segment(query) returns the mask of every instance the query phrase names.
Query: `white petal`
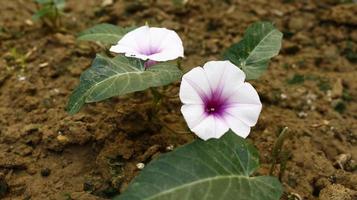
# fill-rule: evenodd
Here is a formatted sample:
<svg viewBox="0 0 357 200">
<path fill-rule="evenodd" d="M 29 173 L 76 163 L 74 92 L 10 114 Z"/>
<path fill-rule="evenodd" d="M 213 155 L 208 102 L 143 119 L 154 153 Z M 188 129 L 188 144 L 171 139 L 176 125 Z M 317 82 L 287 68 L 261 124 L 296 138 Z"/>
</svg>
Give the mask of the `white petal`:
<svg viewBox="0 0 357 200">
<path fill-rule="evenodd" d="M 177 35 L 174 31 L 169 30 L 165 28 L 150 27 L 149 32 L 150 30 L 150 36 L 149 34 L 150 40 L 150 44 L 155 46 L 156 47 L 161 49 L 162 43 L 163 43 L 165 38 L 169 36 L 169 34 L 172 34 L 172 32 Z"/>
<path fill-rule="evenodd" d="M 181 101 L 185 104 L 203 104 L 203 100 L 196 89 L 189 84 L 189 83 L 186 79 L 182 79 L 180 87 L 180 91 L 179 94 Z"/>
<path fill-rule="evenodd" d="M 206 63 L 203 67 L 207 75 L 207 77 L 211 85 L 211 88 L 214 89 L 221 88 L 227 91 L 233 87 L 234 88 L 238 85 L 242 84 L 243 83 L 245 79 L 245 75 L 243 71 L 229 61 L 211 61 Z"/>
<path fill-rule="evenodd" d="M 190 129 L 191 129 L 196 126 L 200 123 L 206 118 L 206 114 L 204 112 L 204 106 L 202 105 L 184 105 L 181 107 L 181 111 L 184 117 L 184 118 L 188 125 Z"/>
<path fill-rule="evenodd" d="M 227 115 L 223 118 L 225 118 L 225 121 L 228 125 L 231 130 L 236 134 L 244 138 L 245 138 L 249 135 L 250 131 L 250 126 L 249 126 L 233 116 L 229 115 Z"/>
<path fill-rule="evenodd" d="M 212 138 L 219 138 L 226 133 L 229 129 L 229 128 L 225 122 L 221 119 L 212 115 L 209 115 L 200 123 L 191 129 L 197 136 L 204 140 L 206 140 Z"/>
<path fill-rule="evenodd" d="M 128 33 L 119 41 L 117 45 L 111 47 L 110 51 L 117 53 L 125 53 L 125 56 L 139 58 L 145 60 L 149 59 L 156 61 L 166 61 L 175 59 L 179 57 L 183 57 L 183 51 L 184 53 L 182 42 L 180 38 L 177 33 L 171 30 L 164 28 L 158 28 L 154 27 L 142 26 Z M 150 49 L 160 50 L 160 52 L 149 55 L 145 53 Z"/>
<path fill-rule="evenodd" d="M 183 47 L 181 50 L 178 46 L 178 48 L 172 49 L 165 49 L 158 53 L 154 54 L 148 56 L 148 59 L 156 61 L 166 61 L 173 60 L 179 57 L 183 57 Z"/>
<path fill-rule="evenodd" d="M 161 50 L 160 53 L 154 54 L 149 56 L 149 60 L 162 61 L 172 60 L 182 56 L 183 58 L 184 54 L 184 50 L 182 42 L 180 38 L 176 32 L 165 28 L 159 28 L 151 27 L 150 30 L 151 42 L 151 46 L 156 47 L 156 48 Z"/>
<path fill-rule="evenodd" d="M 149 36 L 149 27 L 147 26 L 142 26 L 126 34 L 118 41 L 117 45 L 111 46 L 110 51 L 117 53 L 127 53 L 128 55 L 132 55 L 133 58 L 135 54 L 136 55 L 141 54 L 139 50 L 143 47 L 149 46 L 150 45 L 150 41 L 145 36 Z"/>
<path fill-rule="evenodd" d="M 235 118 L 239 120 L 247 125 L 251 127 L 255 125 L 256 124 L 260 114 L 262 107 L 262 105 L 252 104 L 231 104 L 233 105 L 228 105 L 230 106 L 226 108 L 225 113 L 230 115 L 230 116 Z"/>
<path fill-rule="evenodd" d="M 183 75 L 179 94 L 181 101 L 185 104 L 201 104 L 203 103 L 203 99 L 206 95 L 210 94 L 211 90 L 210 86 L 206 77 L 206 75 L 202 67 L 197 67 L 195 68 L 194 68 L 184 75 Z"/>
<path fill-rule="evenodd" d="M 229 95 L 228 100 L 229 103 L 232 104 L 249 104 L 260 105 L 261 107 L 261 102 L 259 96 L 257 92 L 251 84 L 246 82 L 243 84 L 239 85 L 234 88 L 233 92 Z"/>
<path fill-rule="evenodd" d="M 117 53 L 133 52 L 136 52 L 136 44 L 134 43 L 130 46 L 125 46 L 121 44 L 118 44 L 111 46 L 109 50 L 112 52 Z"/>
</svg>

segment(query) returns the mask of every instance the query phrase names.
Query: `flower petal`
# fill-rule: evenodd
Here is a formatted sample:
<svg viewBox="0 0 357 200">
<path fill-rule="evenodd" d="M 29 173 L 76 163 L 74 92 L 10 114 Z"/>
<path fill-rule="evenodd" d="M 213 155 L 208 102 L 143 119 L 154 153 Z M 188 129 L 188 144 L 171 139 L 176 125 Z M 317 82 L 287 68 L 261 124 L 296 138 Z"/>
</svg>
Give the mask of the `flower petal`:
<svg viewBox="0 0 357 200">
<path fill-rule="evenodd" d="M 149 35 L 149 27 L 147 26 L 142 26 L 126 34 L 118 41 L 117 45 L 112 46 L 110 49 L 111 52 L 120 53 L 126 53 L 126 56 L 134 57 L 139 56 L 143 57 L 143 54 L 139 52 L 141 48 L 145 47 L 150 45 L 150 41 L 146 39 L 148 38 L 142 37 Z"/>
<path fill-rule="evenodd" d="M 225 121 L 228 125 L 231 130 L 236 134 L 244 138 L 245 138 L 249 135 L 251 127 L 249 126 L 233 116 L 229 115 L 227 115 L 223 118 L 225 118 Z"/>
<path fill-rule="evenodd" d="M 207 94 L 210 94 L 211 90 L 210 86 L 205 74 L 204 70 L 200 67 L 195 67 L 197 68 L 194 68 L 184 75 L 183 75 L 179 94 L 181 101 L 185 104 L 202 104 L 204 99 Z"/>
<path fill-rule="evenodd" d="M 241 84 L 243 83 L 245 79 L 245 75 L 243 71 L 229 61 L 208 61 L 203 67 L 206 73 L 208 79 L 210 83 L 212 89 L 214 90 L 225 87 L 224 88 L 225 90 L 236 87 L 236 86 Z"/>
<path fill-rule="evenodd" d="M 118 44 L 111 47 L 110 51 L 117 53 L 125 53 L 125 56 L 130 57 L 134 57 L 139 58 L 143 60 L 164 61 L 172 60 L 183 56 L 184 49 L 180 38 L 177 33 L 171 30 L 164 28 L 158 28 L 154 27 L 142 26 L 124 35 L 122 39 L 118 43 Z"/>
<path fill-rule="evenodd" d="M 204 112 L 204 106 L 202 105 L 184 105 L 181 107 L 181 111 L 184 117 L 184 118 L 188 125 L 190 129 L 191 129 L 196 126 L 203 121 L 206 117 L 205 113 Z"/>
<path fill-rule="evenodd" d="M 211 138 L 219 138 L 226 133 L 229 129 L 229 128 L 223 119 L 216 117 L 212 115 L 209 115 L 200 123 L 191 129 L 197 136 L 204 140 L 207 140 Z"/>
<path fill-rule="evenodd" d="M 251 127 L 255 125 L 256 124 L 262 108 L 262 105 L 252 104 L 232 104 L 230 105 L 225 110 L 225 114 L 227 114 L 235 118 L 240 120 L 242 122 Z"/>
<path fill-rule="evenodd" d="M 182 112 L 191 130 L 202 139 L 206 140 L 210 138 L 219 138 L 230 128 L 238 135 L 245 138 L 249 135 L 252 126 L 256 125 L 262 106 L 258 94 L 251 84 L 244 82 L 245 78 L 244 72 L 228 61 L 212 61 L 205 64 L 203 68 L 197 67 L 193 69 L 183 76 L 180 91 L 180 99 L 185 104 L 190 104 L 182 106 Z"/>
<path fill-rule="evenodd" d="M 257 92 L 254 88 L 250 83 L 244 82 L 246 83 L 237 86 L 232 89 L 233 92 L 229 95 L 227 100 L 229 104 L 249 104 L 260 105 L 261 107 L 261 102 L 259 96 Z"/>
<path fill-rule="evenodd" d="M 198 91 L 191 85 L 189 83 L 186 79 L 182 79 L 180 89 L 179 96 L 181 100 L 184 104 L 203 104 L 203 100 L 200 95 Z"/>
<path fill-rule="evenodd" d="M 176 32 L 165 28 L 158 28 L 152 27 L 154 28 L 150 28 L 151 44 L 151 46 L 161 50 L 159 51 L 161 52 L 154 54 L 150 55 L 149 58 L 150 60 L 161 61 L 166 61 L 175 59 L 179 57 L 184 57 L 184 50 L 182 42 L 180 38 Z"/>
</svg>

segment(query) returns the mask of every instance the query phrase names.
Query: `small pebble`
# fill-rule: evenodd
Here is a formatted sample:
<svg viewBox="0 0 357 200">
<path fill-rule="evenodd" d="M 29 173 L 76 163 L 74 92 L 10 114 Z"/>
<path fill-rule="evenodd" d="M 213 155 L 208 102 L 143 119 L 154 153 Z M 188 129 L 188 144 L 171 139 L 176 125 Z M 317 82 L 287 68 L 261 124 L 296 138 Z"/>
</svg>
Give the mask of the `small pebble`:
<svg viewBox="0 0 357 200">
<path fill-rule="evenodd" d="M 26 79 L 26 77 L 24 76 L 19 76 L 18 79 L 20 81 L 25 81 Z"/>
<path fill-rule="evenodd" d="M 283 93 L 280 95 L 281 99 L 287 99 L 287 95 Z"/>
<path fill-rule="evenodd" d="M 38 66 L 41 68 L 48 66 L 50 64 L 47 62 L 43 62 L 45 63 L 42 63 Z"/>
<path fill-rule="evenodd" d="M 143 163 L 139 163 L 136 165 L 138 169 L 143 169 L 145 166 L 145 164 Z"/>
<path fill-rule="evenodd" d="M 174 149 L 174 145 L 170 145 L 166 147 L 167 152 L 168 151 L 172 151 Z"/>
<path fill-rule="evenodd" d="M 58 135 L 57 138 L 58 141 L 62 143 L 66 143 L 69 142 L 69 138 L 67 136 L 63 135 Z"/>
<path fill-rule="evenodd" d="M 341 154 L 339 155 L 335 158 L 336 162 L 335 161 L 334 166 L 339 168 L 343 170 L 345 169 L 345 165 L 350 161 L 352 157 L 350 153 L 349 155 L 348 153 L 346 154 Z"/>
<path fill-rule="evenodd" d="M 26 19 L 25 22 L 25 24 L 29 26 L 33 26 L 34 24 L 32 20 L 28 19 Z"/>
<path fill-rule="evenodd" d="M 101 5 L 102 7 L 106 7 L 112 5 L 114 3 L 113 0 L 103 0 Z"/>
<path fill-rule="evenodd" d="M 302 111 L 298 113 L 298 117 L 301 118 L 306 118 L 308 114 L 305 112 Z"/>
</svg>

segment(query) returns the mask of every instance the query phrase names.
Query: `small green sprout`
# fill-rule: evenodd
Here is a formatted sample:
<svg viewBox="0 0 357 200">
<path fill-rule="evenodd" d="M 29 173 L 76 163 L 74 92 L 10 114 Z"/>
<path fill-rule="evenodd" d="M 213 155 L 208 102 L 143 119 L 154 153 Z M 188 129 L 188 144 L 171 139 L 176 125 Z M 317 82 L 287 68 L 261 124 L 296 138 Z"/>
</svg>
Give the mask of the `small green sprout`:
<svg viewBox="0 0 357 200">
<path fill-rule="evenodd" d="M 32 17 L 33 20 L 42 20 L 46 25 L 50 27 L 55 28 L 59 27 L 61 23 L 60 18 L 61 15 L 63 15 L 63 11 L 65 6 L 65 0 L 33 0 L 40 5 L 39 9 Z"/>
<path fill-rule="evenodd" d="M 304 75 L 296 74 L 292 77 L 292 78 L 287 81 L 289 85 L 290 84 L 292 85 L 296 84 L 300 84 L 304 83 L 305 79 L 305 76 Z"/>
<path fill-rule="evenodd" d="M 325 79 L 320 79 L 319 81 L 318 79 L 318 84 L 317 84 L 320 90 L 324 92 L 329 91 L 327 90 L 331 90 L 332 87 L 331 86 L 329 80 Z"/>
<path fill-rule="evenodd" d="M 334 106 L 334 110 L 341 114 L 345 112 L 346 111 L 346 107 L 347 107 L 344 101 L 341 100 L 337 102 L 336 103 Z"/>
<path fill-rule="evenodd" d="M 284 151 L 283 149 L 284 141 L 290 136 L 288 132 L 288 127 L 284 127 L 281 131 L 274 145 L 272 153 L 272 163 L 269 174 L 272 175 L 275 169 L 276 164 L 280 161 L 280 166 L 279 177 L 280 181 L 283 176 L 286 168 L 286 163 L 288 160 L 290 156 L 290 154 L 288 151 Z"/>
<path fill-rule="evenodd" d="M 17 48 L 11 48 L 9 52 L 9 59 L 11 59 L 16 66 L 20 68 L 21 73 L 24 73 L 26 70 L 27 64 L 27 60 L 29 56 L 30 55 L 24 54 L 23 54 L 16 49 Z M 12 70 L 15 68 L 8 67 L 7 70 Z"/>
<path fill-rule="evenodd" d="M 72 198 L 70 193 L 63 193 L 63 199 L 66 200 L 73 200 L 73 198 Z"/>
</svg>

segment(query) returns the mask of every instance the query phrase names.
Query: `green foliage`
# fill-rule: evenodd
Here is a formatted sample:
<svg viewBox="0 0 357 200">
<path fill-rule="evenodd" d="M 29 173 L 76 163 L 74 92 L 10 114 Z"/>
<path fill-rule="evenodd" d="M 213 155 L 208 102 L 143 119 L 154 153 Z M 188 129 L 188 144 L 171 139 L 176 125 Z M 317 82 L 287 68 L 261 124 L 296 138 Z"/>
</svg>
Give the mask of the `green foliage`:
<svg viewBox="0 0 357 200">
<path fill-rule="evenodd" d="M 97 42 L 107 45 L 116 44 L 125 34 L 134 29 L 133 27 L 131 28 L 123 28 L 110 24 L 102 23 L 104 24 L 99 24 L 84 31 L 79 34 L 78 37 L 79 40 L 83 40 Z"/>
<path fill-rule="evenodd" d="M 353 99 L 353 98 L 350 94 L 348 90 L 344 88 L 343 91 L 342 98 L 343 100 L 349 102 L 347 101 L 352 101 Z"/>
<path fill-rule="evenodd" d="M 35 0 L 35 2 L 37 2 L 39 4 L 44 6 L 51 5 L 57 8 L 57 9 L 62 11 L 64 9 L 65 5 L 65 0 Z"/>
<path fill-rule="evenodd" d="M 219 139 L 211 139 L 207 141 L 198 140 L 192 143 L 179 148 L 172 152 L 166 154 L 151 162 L 132 182 L 124 193 L 113 200 L 195 200 L 199 199 L 212 200 L 229 200 L 233 199 L 238 200 L 278 200 L 282 193 L 282 186 L 276 178 L 265 176 L 252 176 L 259 166 L 259 156 L 257 150 L 251 145 L 247 143 L 244 139 L 230 131 Z"/>
<path fill-rule="evenodd" d="M 331 85 L 330 84 L 329 80 L 325 79 L 319 79 L 318 82 L 318 84 L 317 84 L 320 90 L 324 92 L 325 92 L 332 89 Z"/>
<path fill-rule="evenodd" d="M 288 84 L 300 84 L 304 83 L 305 79 L 305 76 L 304 75 L 296 74 L 292 77 L 292 78 L 287 81 Z"/>
<path fill-rule="evenodd" d="M 0 198 L 6 197 L 5 196 L 8 191 L 9 191 L 9 187 L 7 183 L 3 177 L 0 177 Z"/>
<path fill-rule="evenodd" d="M 72 198 L 70 193 L 63 193 L 63 199 L 66 200 L 73 200 L 73 198 Z"/>
<path fill-rule="evenodd" d="M 281 179 L 284 173 L 286 168 L 286 164 L 289 157 L 290 157 L 290 153 L 287 151 L 283 151 L 283 146 L 285 141 L 290 135 L 288 132 L 288 127 L 284 127 L 281 131 L 274 145 L 271 158 L 271 162 L 270 175 L 273 175 L 273 173 L 275 169 L 276 164 L 280 161 L 280 166 L 279 179 Z"/>
<path fill-rule="evenodd" d="M 23 73 L 26 71 L 27 67 L 27 60 L 29 55 L 28 54 L 24 54 L 19 51 L 15 48 L 11 48 L 9 52 L 9 57 L 7 58 L 12 60 L 10 61 L 13 61 L 15 67 L 7 67 L 8 70 L 12 70 L 16 68 L 19 68 L 22 74 Z"/>
<path fill-rule="evenodd" d="M 59 26 L 59 18 L 62 13 L 63 15 L 63 10 L 65 6 L 65 0 L 34 0 L 40 5 L 40 9 L 32 16 L 32 19 L 37 20 L 42 19 L 43 21 L 51 26 L 55 27 Z"/>
<path fill-rule="evenodd" d="M 337 102 L 336 103 L 334 107 L 334 110 L 340 113 L 341 114 L 345 112 L 346 110 L 346 106 L 345 102 L 344 102 L 341 100 Z"/>
<path fill-rule="evenodd" d="M 357 51 L 356 47 L 354 50 L 354 43 L 351 41 L 347 41 L 346 47 L 342 52 L 342 53 L 349 61 L 353 63 L 357 63 L 357 54 L 356 49 Z"/>
<path fill-rule="evenodd" d="M 151 87 L 156 87 L 165 85 L 177 80 L 181 77 L 182 73 L 175 64 L 168 62 L 155 65 L 147 69 L 144 69 L 143 62 L 136 59 L 128 58 L 121 55 L 117 56 L 114 58 L 109 58 L 101 55 L 97 55 L 93 62 L 91 67 L 84 72 L 81 76 L 79 85 L 73 92 L 69 100 L 67 107 L 68 112 L 71 114 L 76 114 L 85 103 L 100 101 L 114 96 L 118 96 L 138 91 L 141 91 Z"/>
<path fill-rule="evenodd" d="M 234 44 L 226 50 L 223 56 L 242 69 L 246 73 L 247 79 L 256 79 L 262 74 L 263 74 L 267 67 L 270 59 L 275 56 L 279 53 L 281 47 L 281 43 L 283 34 L 278 30 L 269 22 L 257 22 L 250 26 L 249 26 L 244 35 L 243 39 L 238 43 Z"/>
</svg>

